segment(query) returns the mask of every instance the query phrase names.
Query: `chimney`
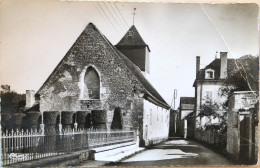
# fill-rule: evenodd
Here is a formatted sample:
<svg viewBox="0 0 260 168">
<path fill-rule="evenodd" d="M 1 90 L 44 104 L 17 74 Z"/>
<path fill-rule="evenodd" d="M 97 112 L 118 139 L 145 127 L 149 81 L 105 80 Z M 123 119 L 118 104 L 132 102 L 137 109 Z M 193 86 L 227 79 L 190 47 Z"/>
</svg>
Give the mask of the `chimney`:
<svg viewBox="0 0 260 168">
<path fill-rule="evenodd" d="M 200 56 L 196 56 L 196 78 L 197 78 L 199 70 L 200 70 Z"/>
<path fill-rule="evenodd" d="M 35 101 L 35 91 L 33 90 L 26 90 L 26 106 L 24 107 L 28 108 L 32 107 Z"/>
<path fill-rule="evenodd" d="M 227 52 L 220 52 L 220 58 L 221 62 L 220 69 L 220 79 L 224 79 L 227 78 Z"/>
</svg>

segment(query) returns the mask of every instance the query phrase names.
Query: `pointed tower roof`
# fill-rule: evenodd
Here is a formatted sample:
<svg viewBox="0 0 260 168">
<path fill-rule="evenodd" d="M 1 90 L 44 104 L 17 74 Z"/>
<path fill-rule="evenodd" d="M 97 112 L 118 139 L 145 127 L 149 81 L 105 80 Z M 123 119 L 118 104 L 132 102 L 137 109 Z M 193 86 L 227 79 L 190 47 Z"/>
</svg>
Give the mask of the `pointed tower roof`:
<svg viewBox="0 0 260 168">
<path fill-rule="evenodd" d="M 149 46 L 144 42 L 144 40 L 142 38 L 134 25 L 133 24 L 123 37 L 118 43 L 117 46 L 147 46 L 150 52 Z"/>
</svg>

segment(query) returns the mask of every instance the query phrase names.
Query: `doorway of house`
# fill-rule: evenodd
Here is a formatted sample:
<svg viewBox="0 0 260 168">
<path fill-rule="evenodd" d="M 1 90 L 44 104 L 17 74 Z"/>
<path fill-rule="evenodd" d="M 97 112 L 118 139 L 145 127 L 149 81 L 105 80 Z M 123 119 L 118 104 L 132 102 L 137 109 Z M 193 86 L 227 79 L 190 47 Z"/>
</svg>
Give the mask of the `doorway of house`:
<svg viewBox="0 0 260 168">
<path fill-rule="evenodd" d="M 114 112 L 113 121 L 112 119 L 111 129 L 121 130 L 122 128 L 122 121 L 121 110 L 118 106 L 117 108 L 115 108 Z"/>
<path fill-rule="evenodd" d="M 241 161 L 249 161 L 251 153 L 250 151 L 251 137 L 250 130 L 251 132 L 250 126 L 251 124 L 250 119 L 250 115 L 248 114 L 240 114 L 240 157 L 239 157 Z"/>
</svg>

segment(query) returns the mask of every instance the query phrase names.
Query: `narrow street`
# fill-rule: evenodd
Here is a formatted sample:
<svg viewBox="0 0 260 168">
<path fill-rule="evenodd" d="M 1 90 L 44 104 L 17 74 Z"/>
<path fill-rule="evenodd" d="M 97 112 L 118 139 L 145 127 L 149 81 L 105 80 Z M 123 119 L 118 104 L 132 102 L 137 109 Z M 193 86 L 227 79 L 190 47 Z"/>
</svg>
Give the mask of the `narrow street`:
<svg viewBox="0 0 260 168">
<path fill-rule="evenodd" d="M 217 153 L 206 147 L 196 142 L 190 141 L 191 140 L 174 139 L 153 147 L 131 157 L 121 162 L 111 164 L 108 166 L 175 166 L 179 165 L 184 166 L 189 166 L 196 165 L 194 166 L 205 165 L 235 165 L 235 163 L 229 160 L 222 155 Z"/>
</svg>

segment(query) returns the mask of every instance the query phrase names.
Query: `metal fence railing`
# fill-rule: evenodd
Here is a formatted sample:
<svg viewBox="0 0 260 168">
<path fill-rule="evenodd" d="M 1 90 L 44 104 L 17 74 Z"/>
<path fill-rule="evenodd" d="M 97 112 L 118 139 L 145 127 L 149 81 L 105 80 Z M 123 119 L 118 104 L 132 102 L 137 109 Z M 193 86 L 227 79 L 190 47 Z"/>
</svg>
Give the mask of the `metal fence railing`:
<svg viewBox="0 0 260 168">
<path fill-rule="evenodd" d="M 93 148 L 105 146 L 122 143 L 134 141 L 135 139 L 134 131 L 129 131 L 115 130 L 108 132 L 104 130 L 87 130 L 86 132 L 88 136 L 88 138 L 89 148 Z"/>
<path fill-rule="evenodd" d="M 75 130 L 73 129 L 66 129 L 56 134 L 48 134 L 47 132 L 44 134 L 36 130 L 17 131 L 13 131 L 3 133 L 1 138 L 2 142 L 2 151 L 1 155 L 2 161 L 2 165 L 8 165 L 16 163 L 21 162 L 38 159 L 51 156 L 60 155 L 77 151 L 85 150 L 94 148 L 127 142 L 135 141 L 135 135 L 134 131 L 126 131 L 118 130 L 108 131 L 104 130 L 82 129 Z"/>
</svg>

